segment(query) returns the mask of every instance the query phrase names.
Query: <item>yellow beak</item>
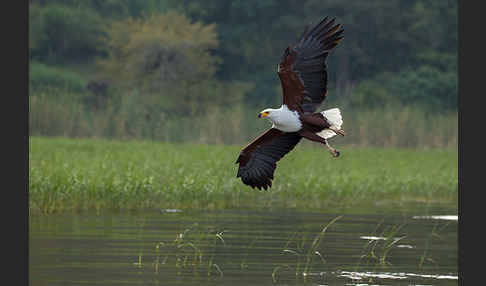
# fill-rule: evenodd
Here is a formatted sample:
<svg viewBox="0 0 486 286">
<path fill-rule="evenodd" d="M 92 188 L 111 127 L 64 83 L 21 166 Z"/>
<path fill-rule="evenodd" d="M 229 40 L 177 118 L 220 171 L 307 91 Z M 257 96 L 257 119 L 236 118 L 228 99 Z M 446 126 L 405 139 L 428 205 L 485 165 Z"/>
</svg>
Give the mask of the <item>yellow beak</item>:
<svg viewBox="0 0 486 286">
<path fill-rule="evenodd" d="M 258 116 L 258 118 L 264 118 L 268 116 L 268 112 L 261 112 Z"/>
</svg>

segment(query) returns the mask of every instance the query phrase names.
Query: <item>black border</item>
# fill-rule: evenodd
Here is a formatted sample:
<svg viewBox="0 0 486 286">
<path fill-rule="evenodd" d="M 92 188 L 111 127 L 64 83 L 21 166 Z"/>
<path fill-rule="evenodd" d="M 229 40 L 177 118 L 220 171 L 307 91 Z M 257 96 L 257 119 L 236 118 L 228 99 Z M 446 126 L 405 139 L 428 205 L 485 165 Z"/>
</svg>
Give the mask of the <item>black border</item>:
<svg viewBox="0 0 486 286">
<path fill-rule="evenodd" d="M 462 240 L 461 235 L 463 227 L 463 197 L 462 193 L 463 187 L 462 180 L 463 176 L 462 171 L 462 154 L 459 153 L 462 149 L 463 139 L 463 129 L 461 125 L 463 121 L 462 113 L 464 101 L 462 96 L 464 91 L 463 84 L 463 79 L 464 61 L 462 60 L 464 33 L 463 34 L 464 26 L 463 20 L 464 18 L 464 6 L 462 2 L 458 0 L 458 111 L 459 109 L 458 115 L 458 285 L 462 285 L 463 279 L 462 275 L 463 265 L 463 249 L 461 245 Z"/>
<path fill-rule="evenodd" d="M 484 123 L 485 105 L 481 104 L 482 100 L 485 96 L 483 83 L 485 82 L 484 67 L 484 52 L 486 51 L 484 25 L 484 10 L 481 5 L 473 6 L 472 3 L 481 3 L 477 1 L 458 1 L 458 46 L 459 89 L 458 104 L 459 108 L 458 125 L 459 129 L 458 154 L 458 207 L 459 211 L 458 232 L 458 268 L 459 278 L 458 285 L 473 285 L 476 277 L 478 281 L 484 280 L 482 276 L 482 263 L 477 263 L 482 257 L 480 249 L 484 243 L 483 222 L 484 215 L 482 212 L 484 199 L 482 199 L 484 182 L 480 180 L 483 176 L 484 168 L 482 162 L 484 157 L 481 153 L 484 145 L 482 135 L 484 127 L 480 126 Z M 474 225 L 475 233 L 466 237 L 467 229 L 466 225 Z M 467 264 L 465 257 L 465 247 L 470 249 Z M 468 284 L 464 282 L 464 277 L 471 277 Z M 470 255 L 475 252 L 477 253 L 477 260 Z M 469 140 L 464 136 L 469 129 Z M 465 272 L 470 273 L 465 276 Z M 473 206 L 475 201 L 477 205 Z"/>
<path fill-rule="evenodd" d="M 464 138 L 464 120 L 465 108 L 464 93 L 466 95 L 464 83 L 464 66 L 467 61 L 464 60 L 465 50 L 464 44 L 466 15 L 466 8 L 463 1 L 458 1 L 458 111 L 458 131 L 459 135 L 458 142 L 458 285 L 465 285 L 463 280 L 464 276 L 463 274 L 464 266 L 464 256 L 463 239 L 462 235 L 464 230 L 464 182 L 463 156 Z"/>
<path fill-rule="evenodd" d="M 8 4 L 15 4 L 15 9 L 11 9 L 13 5 L 8 5 L 4 11 L 11 16 L 6 18 L 10 25 L 4 23 L 4 27 L 9 31 L 4 31 L 4 35 L 9 39 L 3 43 L 9 43 L 11 47 L 12 56 L 4 53 L 13 63 L 16 80 L 4 80 L 13 86 L 7 97 L 13 98 L 19 106 L 19 111 L 15 108 L 5 105 L 8 110 L 10 120 L 6 120 L 5 122 L 14 126 L 13 131 L 14 135 L 6 134 L 8 137 L 17 138 L 22 138 L 25 145 L 21 144 L 17 142 L 12 142 L 15 150 L 22 149 L 17 152 L 9 152 L 11 159 L 6 162 L 14 162 L 16 173 L 17 174 L 8 178 L 13 181 L 12 185 L 18 186 L 18 182 L 22 182 L 21 188 L 13 187 L 3 190 L 21 195 L 22 204 L 25 208 L 20 207 L 14 204 L 6 203 L 17 211 L 24 210 L 24 216 L 17 216 L 11 224 L 16 224 L 18 228 L 23 228 L 25 235 L 20 238 L 15 232 L 8 235 L 16 241 L 13 245 L 22 244 L 17 247 L 4 247 L 14 252 L 9 257 L 24 256 L 25 260 L 20 257 L 12 259 L 23 264 L 25 268 L 25 274 L 21 272 L 22 267 L 11 267 L 21 271 L 13 271 L 11 275 L 15 275 L 9 280 L 20 285 L 29 285 L 29 201 L 28 199 L 29 195 L 28 189 L 29 183 L 29 110 L 28 89 L 29 81 L 28 77 L 29 65 L 29 45 L 28 41 L 29 29 L 29 1 L 13 1 Z M 10 212 L 7 221 L 12 218 L 14 212 Z M 26 149 L 26 152 L 22 152 L 24 145 Z M 10 77 L 10 72 L 6 71 L 9 75 L 6 77 Z M 21 156 L 13 156 L 19 154 L 20 152 Z M 16 120 L 14 125 L 12 120 Z M 10 165 L 6 167 L 10 170 Z"/>
</svg>

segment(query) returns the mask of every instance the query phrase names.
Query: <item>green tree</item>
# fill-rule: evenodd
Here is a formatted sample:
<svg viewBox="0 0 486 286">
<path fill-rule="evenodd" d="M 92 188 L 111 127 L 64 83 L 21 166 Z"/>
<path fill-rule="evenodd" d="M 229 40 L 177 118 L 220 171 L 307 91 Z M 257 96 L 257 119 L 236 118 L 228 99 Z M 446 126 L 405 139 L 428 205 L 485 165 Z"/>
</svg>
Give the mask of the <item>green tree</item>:
<svg viewBox="0 0 486 286">
<path fill-rule="evenodd" d="M 328 59 L 330 98 L 357 93 L 371 95 L 374 86 L 379 87 L 380 93 L 377 98 L 385 97 L 394 100 L 396 96 L 420 92 L 416 86 L 405 86 L 405 82 L 394 78 L 399 76 L 409 78 L 412 84 L 416 75 L 426 76 L 434 81 L 435 95 L 442 90 L 438 83 L 457 72 L 457 0 L 370 0 L 366 1 L 346 0 L 302 0 L 233 1 L 219 0 L 146 0 L 142 1 L 124 0 L 29 0 L 29 57 L 41 63 L 58 64 L 70 69 L 69 63 L 75 61 L 89 64 L 94 59 L 115 55 L 123 51 L 109 44 L 106 33 L 113 22 L 126 24 L 119 31 L 131 34 L 128 20 L 146 22 L 154 15 L 175 9 L 193 22 L 205 27 L 212 27 L 217 44 L 204 48 L 204 55 L 197 56 L 199 42 L 192 43 L 192 38 L 184 44 L 174 37 L 169 40 L 150 40 L 150 35 L 135 37 L 131 40 L 132 58 L 138 58 L 138 65 L 120 60 L 126 71 L 136 74 L 130 81 L 144 81 L 145 93 L 151 88 L 163 90 L 164 81 L 154 84 L 156 77 L 190 79 L 200 83 L 209 79 L 230 83 L 237 81 L 254 83 L 255 88 L 247 93 L 247 101 L 254 105 L 269 105 L 280 101 L 279 80 L 275 70 L 284 49 L 298 37 L 306 25 L 319 20 L 324 16 L 336 17 L 338 22 L 343 24 L 345 38 Z M 174 61 L 170 69 L 163 71 L 156 66 L 170 59 Z M 421 96 L 413 96 L 419 103 L 426 99 Z M 157 33 L 158 27 L 154 25 L 150 33 Z M 433 69 L 445 75 L 434 75 Z M 180 80 L 179 86 L 190 84 Z M 119 82 L 124 82 L 128 79 L 121 76 Z M 203 59 L 209 60 L 204 69 Z M 452 106 L 448 100 L 443 106 Z M 191 68 L 194 63 L 200 70 Z M 456 85 L 448 90 L 458 90 Z M 445 100 L 446 95 L 436 97 Z M 449 80 L 453 85 L 458 80 Z M 409 97 L 403 102 L 412 102 Z M 399 87 L 407 89 L 399 91 Z"/>
<path fill-rule="evenodd" d="M 456 72 L 444 72 L 434 67 L 428 65 L 424 65 L 415 70 L 407 70 L 397 74 L 389 84 L 389 92 L 391 96 L 395 96 L 405 103 L 420 103 L 426 106 L 429 110 L 436 111 L 441 111 L 444 109 L 453 109 L 457 108 L 458 80 Z"/>
<path fill-rule="evenodd" d="M 192 19 L 208 23 L 217 23 L 221 42 L 220 46 L 215 52 L 223 61 L 217 75 L 224 80 L 244 79 L 256 83 L 256 89 L 249 94 L 251 102 L 261 104 L 272 102 L 276 95 L 275 88 L 279 83 L 275 68 L 285 47 L 294 41 L 307 24 L 320 20 L 324 16 L 336 17 L 338 22 L 343 24 L 345 37 L 328 61 L 329 67 L 329 86 L 335 90 L 334 96 L 346 93 L 350 86 L 358 86 L 360 82 L 380 77 L 381 73 L 398 73 L 419 68 L 423 64 L 422 59 L 428 56 L 428 62 L 437 59 L 433 66 L 443 64 L 437 56 L 431 54 L 438 53 L 452 59 L 457 57 L 457 1 L 451 0 L 438 1 L 434 0 L 372 0 L 366 1 L 344 0 L 329 0 L 324 2 L 319 0 L 289 1 L 233 1 L 217 0 L 203 1 L 186 0 L 171 2 Z"/>
<path fill-rule="evenodd" d="M 170 6 L 168 1 L 152 0 L 135 1 L 131 0 L 29 0 L 30 5 L 42 6 L 43 7 L 51 5 L 61 5 L 75 9 L 91 9 L 96 11 L 106 19 L 120 19 L 128 17 L 132 17 L 137 18 L 142 17 L 145 15 L 160 12 L 166 12 Z"/>
<path fill-rule="evenodd" d="M 68 61 L 83 60 L 90 59 L 96 56 L 101 55 L 105 52 L 103 44 L 103 40 L 105 36 L 103 22 L 98 14 L 94 11 L 88 8 L 81 7 L 77 10 L 67 6 L 54 4 L 42 7 L 37 5 L 29 5 L 29 12 L 30 17 L 29 26 L 29 50 L 32 58 L 38 60 L 56 63 L 60 63 Z"/>
<path fill-rule="evenodd" d="M 112 23 L 108 31 L 110 38 L 107 44 L 109 48 L 109 54 L 108 58 L 100 62 L 106 73 L 112 80 L 125 88 L 135 90 L 142 96 L 147 97 L 152 96 L 151 104 L 158 104 L 159 108 L 168 113 L 175 113 L 179 115 L 200 113 L 206 110 L 207 104 L 238 103 L 241 99 L 241 92 L 244 88 L 229 97 L 223 94 L 229 88 L 215 78 L 215 66 L 219 59 L 211 54 L 211 49 L 218 47 L 218 40 L 214 25 L 204 25 L 200 23 L 192 23 L 184 15 L 174 12 L 169 12 L 165 14 L 154 14 L 145 18 L 136 19 L 130 18 Z"/>
</svg>

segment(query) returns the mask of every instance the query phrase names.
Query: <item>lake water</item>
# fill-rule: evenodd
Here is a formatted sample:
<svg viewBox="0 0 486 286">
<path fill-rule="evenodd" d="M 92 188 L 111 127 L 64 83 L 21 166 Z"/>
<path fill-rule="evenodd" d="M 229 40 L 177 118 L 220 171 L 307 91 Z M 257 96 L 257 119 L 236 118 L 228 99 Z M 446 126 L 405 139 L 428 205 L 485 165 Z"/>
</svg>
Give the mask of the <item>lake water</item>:
<svg viewBox="0 0 486 286">
<path fill-rule="evenodd" d="M 458 285 L 457 206 L 414 205 L 405 207 L 384 209 L 380 207 L 364 210 L 331 211 L 325 212 L 280 209 L 205 211 L 168 209 L 148 211 L 141 213 L 104 213 L 63 214 L 44 216 L 31 216 L 29 223 L 29 285 L 277 285 Z"/>
</svg>

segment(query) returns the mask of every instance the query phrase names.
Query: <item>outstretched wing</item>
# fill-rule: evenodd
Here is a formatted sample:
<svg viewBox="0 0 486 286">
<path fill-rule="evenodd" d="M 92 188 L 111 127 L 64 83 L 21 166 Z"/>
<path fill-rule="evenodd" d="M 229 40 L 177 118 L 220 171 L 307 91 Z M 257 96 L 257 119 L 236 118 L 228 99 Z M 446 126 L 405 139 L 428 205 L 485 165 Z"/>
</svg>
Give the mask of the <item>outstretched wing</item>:
<svg viewBox="0 0 486 286">
<path fill-rule="evenodd" d="M 278 68 L 278 74 L 282 84 L 283 94 L 283 103 L 287 105 L 289 109 L 296 110 L 306 113 L 313 113 L 325 99 L 327 95 L 327 66 L 326 62 L 329 52 L 343 39 L 342 35 L 344 31 L 339 24 L 334 25 L 335 19 L 328 21 L 328 17 L 325 18 L 311 29 L 307 28 L 300 37 L 296 45 L 285 50 Z"/>
<path fill-rule="evenodd" d="M 301 138 L 301 136 L 297 133 L 292 133 L 284 132 L 274 128 L 271 128 L 251 142 L 241 151 L 236 163 L 239 163 L 237 177 L 241 177 L 243 183 L 252 187 L 252 188 L 265 189 L 272 186 L 272 181 L 277 162 L 286 154 L 292 150 L 297 145 Z"/>
</svg>

